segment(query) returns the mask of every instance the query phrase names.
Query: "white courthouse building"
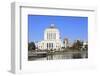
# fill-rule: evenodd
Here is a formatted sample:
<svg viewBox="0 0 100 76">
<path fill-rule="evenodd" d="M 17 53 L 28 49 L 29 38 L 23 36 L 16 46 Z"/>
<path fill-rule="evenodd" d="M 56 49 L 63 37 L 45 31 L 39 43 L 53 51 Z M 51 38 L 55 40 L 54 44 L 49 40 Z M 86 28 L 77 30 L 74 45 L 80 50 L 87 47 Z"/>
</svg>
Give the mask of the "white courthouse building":
<svg viewBox="0 0 100 76">
<path fill-rule="evenodd" d="M 65 37 L 63 41 L 62 42 L 59 29 L 57 27 L 56 28 L 54 24 L 51 24 L 50 27 L 46 28 L 44 31 L 44 39 L 42 41 L 36 42 L 35 41 L 35 45 L 37 49 L 38 51 L 38 49 L 43 50 L 63 50 L 63 48 L 61 47 L 67 48 L 68 47 L 72 47 L 73 45 L 73 43 L 69 43 L 69 40 L 66 38 Z M 83 47 L 84 49 L 85 45 L 86 45 L 88 44 L 84 42 Z"/>
<path fill-rule="evenodd" d="M 44 40 L 41 41 L 37 43 L 37 48 L 41 50 L 47 50 L 45 49 L 52 50 L 61 50 L 61 48 L 63 45 L 62 40 L 61 42 L 60 32 L 55 26 L 54 24 L 51 24 L 50 27 L 46 28 L 44 31 Z"/>
</svg>

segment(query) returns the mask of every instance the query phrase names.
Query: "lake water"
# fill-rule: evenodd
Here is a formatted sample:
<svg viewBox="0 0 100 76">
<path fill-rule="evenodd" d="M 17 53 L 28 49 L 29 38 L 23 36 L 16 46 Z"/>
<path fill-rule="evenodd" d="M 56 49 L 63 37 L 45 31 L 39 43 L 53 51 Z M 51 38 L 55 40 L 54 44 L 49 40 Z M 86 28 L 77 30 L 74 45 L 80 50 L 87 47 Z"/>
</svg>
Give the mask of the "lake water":
<svg viewBox="0 0 100 76">
<path fill-rule="evenodd" d="M 57 54 L 52 54 L 44 56 L 38 57 L 40 56 L 34 56 L 36 57 L 33 56 L 29 57 L 29 61 L 36 60 L 50 60 L 63 59 L 74 59 L 87 58 L 87 52 L 80 52 L 82 53 L 78 52 L 73 52 L 75 53 L 71 52 L 63 52 L 65 53 Z"/>
</svg>

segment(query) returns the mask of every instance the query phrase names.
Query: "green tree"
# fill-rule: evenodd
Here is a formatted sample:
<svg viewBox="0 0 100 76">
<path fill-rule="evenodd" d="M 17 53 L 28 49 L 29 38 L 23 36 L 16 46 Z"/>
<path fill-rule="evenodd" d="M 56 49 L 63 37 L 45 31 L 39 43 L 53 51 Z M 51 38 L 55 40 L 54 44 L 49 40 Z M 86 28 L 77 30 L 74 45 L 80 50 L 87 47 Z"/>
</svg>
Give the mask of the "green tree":
<svg viewBox="0 0 100 76">
<path fill-rule="evenodd" d="M 75 42 L 74 43 L 72 47 L 72 48 L 76 50 L 80 50 L 83 45 L 83 42 L 79 40 L 78 40 Z"/>
<path fill-rule="evenodd" d="M 87 51 L 88 49 L 88 45 L 86 43 L 85 48 Z"/>
<path fill-rule="evenodd" d="M 28 42 L 28 50 L 31 51 L 36 49 L 35 43 L 34 42 L 30 42 L 29 44 Z"/>
</svg>

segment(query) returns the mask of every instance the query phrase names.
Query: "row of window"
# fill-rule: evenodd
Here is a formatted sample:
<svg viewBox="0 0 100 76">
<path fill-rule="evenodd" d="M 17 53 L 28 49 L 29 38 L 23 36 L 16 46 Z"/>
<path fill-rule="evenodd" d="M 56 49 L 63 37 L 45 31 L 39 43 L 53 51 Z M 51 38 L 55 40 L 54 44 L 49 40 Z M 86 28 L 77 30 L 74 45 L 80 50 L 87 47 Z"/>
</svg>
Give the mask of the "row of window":
<svg viewBox="0 0 100 76">
<path fill-rule="evenodd" d="M 53 48 L 53 43 L 47 43 L 47 48 Z"/>
<path fill-rule="evenodd" d="M 54 44 L 52 43 L 46 43 L 46 48 L 49 49 L 53 49 L 54 48 Z M 37 46 L 40 48 L 44 48 L 44 44 L 43 42 L 42 46 Z M 60 47 L 60 46 L 57 42 L 56 48 Z"/>
<path fill-rule="evenodd" d="M 48 40 L 55 39 L 56 39 L 56 33 L 47 33 L 47 38 Z"/>
</svg>

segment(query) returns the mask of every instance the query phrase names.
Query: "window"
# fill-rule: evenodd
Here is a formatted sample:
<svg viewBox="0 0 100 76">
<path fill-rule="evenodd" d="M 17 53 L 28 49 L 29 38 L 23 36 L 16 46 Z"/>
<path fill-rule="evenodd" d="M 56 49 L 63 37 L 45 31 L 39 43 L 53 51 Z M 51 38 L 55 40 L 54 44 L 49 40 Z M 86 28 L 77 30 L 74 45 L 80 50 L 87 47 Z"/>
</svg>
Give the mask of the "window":
<svg viewBox="0 0 100 76">
<path fill-rule="evenodd" d="M 47 50 L 48 48 L 48 42 L 47 44 Z"/>
</svg>

